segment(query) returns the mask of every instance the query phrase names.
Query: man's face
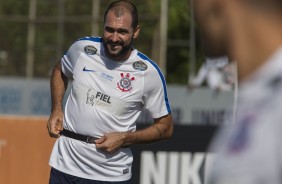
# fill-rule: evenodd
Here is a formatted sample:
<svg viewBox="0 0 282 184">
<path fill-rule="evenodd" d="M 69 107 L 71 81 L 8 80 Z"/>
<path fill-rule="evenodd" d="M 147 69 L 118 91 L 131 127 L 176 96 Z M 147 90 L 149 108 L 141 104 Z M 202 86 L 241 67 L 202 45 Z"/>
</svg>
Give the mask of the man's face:
<svg viewBox="0 0 282 184">
<path fill-rule="evenodd" d="M 136 35 L 134 30 L 132 26 L 132 18 L 131 14 L 123 9 L 118 9 L 120 10 L 110 10 L 107 15 L 105 21 L 104 25 L 103 42 L 106 53 L 108 57 L 114 60 L 120 61 L 121 60 L 125 60 L 130 55 L 130 51 L 132 47 L 132 43 L 134 38 L 136 38 L 138 34 Z"/>
<path fill-rule="evenodd" d="M 197 21 L 200 31 L 203 42 L 204 48 L 207 56 L 212 57 L 219 57 L 227 54 L 227 33 L 226 35 L 227 30 L 226 29 L 227 27 L 222 5 L 219 0 L 195 0 L 195 5 L 194 5 L 196 21 Z"/>
</svg>

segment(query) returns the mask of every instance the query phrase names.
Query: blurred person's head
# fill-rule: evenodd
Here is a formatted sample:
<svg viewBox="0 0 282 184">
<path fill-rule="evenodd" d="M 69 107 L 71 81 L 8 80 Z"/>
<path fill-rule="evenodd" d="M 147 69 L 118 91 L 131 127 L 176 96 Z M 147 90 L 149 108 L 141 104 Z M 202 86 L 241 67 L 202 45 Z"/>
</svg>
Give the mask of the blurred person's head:
<svg viewBox="0 0 282 184">
<path fill-rule="evenodd" d="M 199 25 L 204 24 L 206 20 L 199 19 L 203 14 L 198 9 L 215 9 L 220 12 L 218 21 L 224 28 L 220 30 L 223 31 L 221 38 L 224 40 L 222 46 L 227 46 L 226 53 L 234 60 L 238 62 L 239 79 L 243 79 L 245 78 L 261 66 L 271 55 L 276 49 L 282 45 L 282 0 L 204 0 L 195 0 L 196 13 L 198 10 L 197 19 L 199 21 Z M 209 32 L 209 30 L 203 30 L 205 26 L 199 26 L 203 32 Z M 212 43 L 217 47 L 218 42 Z"/>
<path fill-rule="evenodd" d="M 220 57 L 226 55 L 227 51 L 226 42 L 227 41 L 226 37 L 225 22 L 222 9 L 219 5 L 215 0 L 194 0 L 195 17 L 199 28 L 202 40 L 202 42 L 206 56 L 211 58 L 216 57 Z"/>
<path fill-rule="evenodd" d="M 115 1 L 110 4 L 106 10 L 104 16 L 103 46 L 104 45 L 106 55 L 110 58 L 114 60 L 119 61 L 126 60 L 129 56 L 133 47 L 133 40 L 138 37 L 139 32 L 140 28 L 138 24 L 138 13 L 137 9 L 134 4 L 128 1 L 124 0 L 118 0 L 120 1 Z"/>
</svg>

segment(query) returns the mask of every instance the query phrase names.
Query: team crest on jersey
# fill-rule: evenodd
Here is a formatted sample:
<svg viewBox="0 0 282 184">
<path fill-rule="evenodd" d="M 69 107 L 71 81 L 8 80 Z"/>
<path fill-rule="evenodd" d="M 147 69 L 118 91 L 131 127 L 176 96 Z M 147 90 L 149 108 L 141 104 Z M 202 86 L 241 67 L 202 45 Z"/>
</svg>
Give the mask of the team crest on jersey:
<svg viewBox="0 0 282 184">
<path fill-rule="evenodd" d="M 134 77 L 130 76 L 130 74 L 129 73 L 123 74 L 125 73 L 122 73 L 120 74 L 121 78 L 119 82 L 117 84 L 118 89 L 119 89 L 123 92 L 128 92 L 132 90 L 132 81 L 136 80 L 135 79 Z"/>
<path fill-rule="evenodd" d="M 147 70 L 148 66 L 142 61 L 137 61 L 132 64 L 133 68 L 140 71 L 144 71 Z"/>
<path fill-rule="evenodd" d="M 97 49 L 92 45 L 88 45 L 84 47 L 84 50 L 86 54 L 91 55 L 95 55 L 97 53 Z"/>
</svg>

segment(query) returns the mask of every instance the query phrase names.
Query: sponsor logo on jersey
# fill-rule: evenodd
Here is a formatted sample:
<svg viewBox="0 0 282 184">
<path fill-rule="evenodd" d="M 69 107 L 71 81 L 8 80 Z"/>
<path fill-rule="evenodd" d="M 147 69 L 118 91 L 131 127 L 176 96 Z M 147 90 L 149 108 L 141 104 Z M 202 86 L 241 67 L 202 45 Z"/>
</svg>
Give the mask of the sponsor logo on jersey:
<svg viewBox="0 0 282 184">
<path fill-rule="evenodd" d="M 97 72 L 95 70 L 87 69 L 85 66 L 83 69 L 84 72 Z"/>
<path fill-rule="evenodd" d="M 132 81 L 136 80 L 135 79 L 134 77 L 131 77 L 129 73 L 123 74 L 125 73 L 122 73 L 120 74 L 121 78 L 119 82 L 117 84 L 118 89 L 119 89 L 123 92 L 128 92 L 132 90 Z"/>
<path fill-rule="evenodd" d="M 84 47 L 84 50 L 86 54 L 91 55 L 95 55 L 97 53 L 97 49 L 92 45 L 88 45 Z"/>
<path fill-rule="evenodd" d="M 147 70 L 148 66 L 142 61 L 137 61 L 132 64 L 133 68 L 140 71 L 144 71 Z"/>
<path fill-rule="evenodd" d="M 123 170 L 123 174 L 125 174 L 129 173 L 129 169 L 128 168 Z"/>
<path fill-rule="evenodd" d="M 100 74 L 101 77 L 106 79 L 110 81 L 114 80 L 113 79 L 113 77 L 103 72 Z"/>
<path fill-rule="evenodd" d="M 107 105 L 111 104 L 111 97 L 108 95 L 104 94 L 100 92 L 99 91 L 95 93 L 93 90 L 89 89 L 87 93 L 87 97 L 86 104 L 88 104 L 92 106 L 95 104 L 99 105 L 103 105 L 103 104 L 107 106 Z"/>
</svg>

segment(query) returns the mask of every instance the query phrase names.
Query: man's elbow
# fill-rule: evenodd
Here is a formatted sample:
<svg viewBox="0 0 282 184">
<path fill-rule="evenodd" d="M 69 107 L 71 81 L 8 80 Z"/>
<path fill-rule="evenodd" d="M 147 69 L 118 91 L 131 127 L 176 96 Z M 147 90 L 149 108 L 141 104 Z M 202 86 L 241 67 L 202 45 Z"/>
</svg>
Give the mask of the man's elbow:
<svg viewBox="0 0 282 184">
<path fill-rule="evenodd" d="M 172 120 L 168 123 L 165 137 L 165 139 L 168 139 L 172 137 L 174 130 L 173 121 Z"/>
</svg>

